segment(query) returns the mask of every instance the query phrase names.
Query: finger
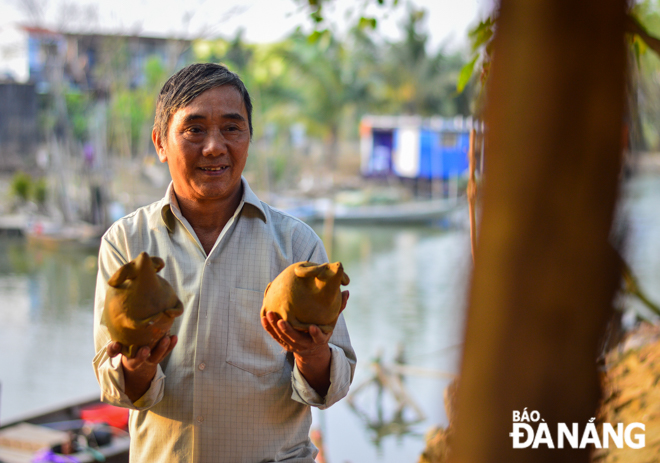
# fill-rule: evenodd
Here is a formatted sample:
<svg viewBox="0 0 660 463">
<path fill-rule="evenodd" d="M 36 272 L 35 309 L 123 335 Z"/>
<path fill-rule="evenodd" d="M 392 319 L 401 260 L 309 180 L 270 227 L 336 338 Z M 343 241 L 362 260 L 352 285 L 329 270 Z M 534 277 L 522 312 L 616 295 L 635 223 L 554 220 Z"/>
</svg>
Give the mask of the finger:
<svg viewBox="0 0 660 463">
<path fill-rule="evenodd" d="M 138 351 L 134 358 L 122 357 L 122 363 L 125 368 L 132 371 L 140 368 L 147 360 L 151 352 L 150 348 L 147 346 L 142 346 Z"/>
<path fill-rule="evenodd" d="M 296 330 L 291 326 L 289 322 L 279 317 L 270 323 L 277 338 L 278 338 L 286 342 L 291 343 L 300 340 L 302 333 Z"/>
<path fill-rule="evenodd" d="M 280 320 L 277 322 L 277 326 L 281 334 L 280 335 L 282 339 L 286 342 L 290 344 L 296 344 L 302 342 L 309 339 L 304 332 L 299 331 L 293 328 L 286 320 Z"/>
<path fill-rule="evenodd" d="M 277 313 L 271 312 L 267 312 L 267 315 L 266 315 L 268 323 L 275 336 L 279 338 L 282 334 L 281 329 L 279 323 L 285 321 Z"/>
<path fill-rule="evenodd" d="M 171 342 L 170 336 L 166 335 L 160 340 L 152 351 L 147 360 L 151 363 L 158 363 L 169 349 Z"/>
<path fill-rule="evenodd" d="M 122 345 L 118 342 L 111 342 L 111 343 L 107 345 L 106 350 L 108 356 L 112 358 L 116 357 L 117 355 L 121 353 L 122 347 Z"/>
<path fill-rule="evenodd" d="M 324 333 L 317 325 L 311 325 L 309 331 L 310 336 L 315 344 L 320 344 L 327 343 L 332 333 Z"/>
<path fill-rule="evenodd" d="M 268 311 L 266 315 L 267 318 L 270 324 L 276 324 L 278 321 L 282 319 L 282 317 L 278 314 L 276 312 Z"/>
<path fill-rule="evenodd" d="M 155 363 L 159 363 L 166 357 L 171 353 L 176 344 L 177 344 L 178 340 L 176 336 L 172 335 L 171 337 L 170 335 L 170 342 L 168 347 L 167 348 L 160 357 L 160 358 L 153 357 L 149 360 Z"/>
<path fill-rule="evenodd" d="M 280 334 L 277 329 L 276 323 L 271 322 L 272 318 L 272 317 L 269 316 L 270 312 L 268 312 L 266 316 L 262 317 L 262 325 L 266 330 L 273 338 L 277 340 L 280 336 Z"/>
<path fill-rule="evenodd" d="M 136 357 L 139 361 L 143 362 L 147 361 L 149 357 L 151 354 L 151 350 L 148 346 L 144 346 L 140 348 Z"/>
<path fill-rule="evenodd" d="M 261 317 L 261 322 L 262 326 L 268 333 L 272 335 L 272 329 L 268 320 L 266 316 L 262 316 L 264 317 Z"/>
<path fill-rule="evenodd" d="M 290 346 L 283 340 L 282 334 L 279 330 L 276 323 L 272 323 L 269 321 L 268 316 L 264 316 L 266 317 L 262 317 L 262 325 L 273 339 L 285 349 L 290 351 Z"/>
</svg>

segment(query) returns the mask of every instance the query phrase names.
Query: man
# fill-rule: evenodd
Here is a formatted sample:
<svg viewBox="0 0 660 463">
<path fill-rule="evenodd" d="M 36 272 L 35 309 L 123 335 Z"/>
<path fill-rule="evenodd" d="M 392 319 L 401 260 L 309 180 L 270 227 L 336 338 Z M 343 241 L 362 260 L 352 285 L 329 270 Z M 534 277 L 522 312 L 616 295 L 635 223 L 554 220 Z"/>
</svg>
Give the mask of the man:
<svg viewBox="0 0 660 463">
<path fill-rule="evenodd" d="M 99 254 L 99 266 L 95 302 L 95 345 L 97 353 L 93 362 L 103 401 L 130 409 L 131 462 L 313 462 L 317 451 L 308 438 L 311 421 L 310 405 L 325 409 L 346 395 L 353 376 L 356 360 L 342 316 L 331 336 L 313 325 L 307 333 L 298 332 L 272 312 L 262 319 L 259 315 L 265 287 L 289 264 L 300 261 L 327 262 L 322 242 L 306 224 L 259 201 L 242 176 L 252 132 L 250 96 L 237 75 L 216 64 L 193 64 L 170 77 L 159 94 L 152 138 L 161 162 L 168 162 L 172 180 L 164 198 L 119 220 L 104 234 Z M 163 258 L 166 265 L 160 274 L 171 283 L 185 307 L 182 315 L 152 352 L 144 346 L 133 360 L 120 355 L 121 345 L 111 341 L 106 327 L 100 323 L 108 280 L 119 267 L 135 258 L 141 251 Z M 342 308 L 347 304 L 348 292 L 343 292 Z"/>
</svg>

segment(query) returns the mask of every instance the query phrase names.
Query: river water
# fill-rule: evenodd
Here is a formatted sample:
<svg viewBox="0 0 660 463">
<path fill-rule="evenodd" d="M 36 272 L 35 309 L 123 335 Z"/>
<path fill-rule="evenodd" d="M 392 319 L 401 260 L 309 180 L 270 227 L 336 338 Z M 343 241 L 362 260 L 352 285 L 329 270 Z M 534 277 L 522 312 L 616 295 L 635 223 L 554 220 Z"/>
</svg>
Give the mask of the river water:
<svg viewBox="0 0 660 463">
<path fill-rule="evenodd" d="M 341 260 L 351 278 L 349 304 L 345 314 L 359 363 L 352 390 L 364 385 L 353 397 L 353 408 L 346 399 L 324 412 L 314 411 L 314 428 L 321 429 L 328 463 L 416 462 L 424 446 L 423 434 L 434 424 L 446 425 L 442 392 L 451 379 L 438 373 L 457 373 L 463 332 L 465 296 L 470 264 L 468 231 L 463 227 L 430 227 L 336 227 L 333 260 Z M 90 366 L 93 355 L 92 328 L 92 303 L 96 274 L 96 249 L 66 249 L 51 251 L 27 245 L 21 238 L 0 238 L 0 423 L 33 411 L 96 394 L 98 387 Z M 629 186 L 623 215 L 628 218 L 629 260 L 642 286 L 653 300 L 660 301 L 660 176 L 640 176 Z M 371 363 L 378 357 L 385 364 L 392 363 L 400 348 L 407 364 L 424 371 L 403 377 L 407 392 L 422 413 L 421 418 L 410 405 L 396 417 L 397 402 L 385 391 L 380 397 L 370 380 L 374 373 Z"/>
</svg>

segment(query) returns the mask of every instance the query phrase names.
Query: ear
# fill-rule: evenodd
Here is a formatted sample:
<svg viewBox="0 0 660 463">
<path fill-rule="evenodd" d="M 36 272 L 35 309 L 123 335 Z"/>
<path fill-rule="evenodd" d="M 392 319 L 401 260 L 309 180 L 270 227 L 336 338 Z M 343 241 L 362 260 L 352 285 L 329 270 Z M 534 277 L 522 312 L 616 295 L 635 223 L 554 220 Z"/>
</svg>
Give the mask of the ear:
<svg viewBox="0 0 660 463">
<path fill-rule="evenodd" d="M 294 272 L 298 277 L 303 278 L 316 277 L 324 270 L 324 266 L 310 262 L 306 262 L 302 264 L 294 269 Z"/>
<path fill-rule="evenodd" d="M 118 269 L 118 271 L 108 280 L 108 284 L 113 287 L 118 287 L 128 279 L 134 279 L 137 275 L 137 273 L 134 262 L 129 262 Z"/>
<path fill-rule="evenodd" d="M 159 131 L 154 127 L 152 130 L 152 140 L 157 153 L 159 159 L 161 163 L 167 163 L 167 157 L 164 146 L 164 140 Z"/>
<path fill-rule="evenodd" d="M 159 257 L 151 257 L 151 260 L 154 266 L 155 271 L 157 272 L 164 268 L 165 264 L 163 259 Z"/>
</svg>

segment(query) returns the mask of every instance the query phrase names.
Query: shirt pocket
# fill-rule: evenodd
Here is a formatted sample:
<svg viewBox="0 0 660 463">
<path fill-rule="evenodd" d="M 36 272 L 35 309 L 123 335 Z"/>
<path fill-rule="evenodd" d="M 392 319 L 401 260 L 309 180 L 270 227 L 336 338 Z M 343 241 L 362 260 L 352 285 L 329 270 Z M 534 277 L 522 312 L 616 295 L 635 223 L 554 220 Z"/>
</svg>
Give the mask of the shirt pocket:
<svg viewBox="0 0 660 463">
<path fill-rule="evenodd" d="M 233 366 L 257 376 L 264 376 L 281 370 L 286 365 L 286 352 L 268 333 L 261 325 L 260 312 L 263 301 L 263 293 L 256 291 L 238 288 L 233 288 L 230 292 L 230 304 L 228 330 L 227 363 Z"/>
</svg>

